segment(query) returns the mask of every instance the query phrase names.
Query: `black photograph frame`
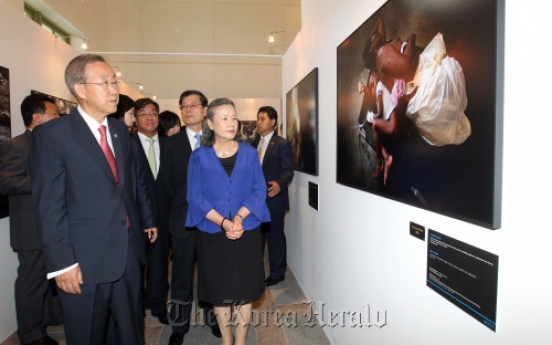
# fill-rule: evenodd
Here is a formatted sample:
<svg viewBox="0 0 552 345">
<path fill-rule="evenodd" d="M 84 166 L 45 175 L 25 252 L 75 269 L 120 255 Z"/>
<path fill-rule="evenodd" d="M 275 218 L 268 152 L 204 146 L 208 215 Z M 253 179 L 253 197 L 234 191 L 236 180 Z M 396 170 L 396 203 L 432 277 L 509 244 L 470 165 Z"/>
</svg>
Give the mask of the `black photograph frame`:
<svg viewBox="0 0 552 345">
<path fill-rule="evenodd" d="M 460 2 L 452 0 L 433 2 L 422 0 L 389 0 L 337 47 L 337 183 L 491 229 L 498 229 L 501 225 L 502 157 L 504 55 L 504 0 L 467 0 Z M 446 56 L 459 62 L 465 81 L 465 92 L 467 100 L 465 111 L 471 130 L 465 141 L 452 144 L 432 145 L 423 134 L 415 117 L 406 116 L 401 101 L 397 102 L 395 137 L 382 135 L 381 121 L 375 126 L 366 120 L 367 109 L 374 106 L 374 100 L 366 101 L 365 95 L 376 89 L 370 82 L 371 70 L 366 67 L 369 53 L 373 53 L 377 26 L 382 19 L 385 35 L 381 42 L 392 45 L 396 38 L 406 42 L 415 33 L 415 51 L 421 51 L 441 33 L 446 47 Z M 380 77 L 377 71 L 384 71 L 385 67 L 374 67 L 376 81 Z M 380 148 L 387 146 L 387 153 Z M 379 66 L 383 66 L 386 61 L 382 60 Z"/>
<path fill-rule="evenodd" d="M 10 93 L 10 82 L 9 69 L 0 65 L 0 147 L 5 142 L 11 139 L 11 116 Z M 0 218 L 4 218 L 9 216 L 9 201 L 8 196 L 0 194 Z"/>
<path fill-rule="evenodd" d="M 318 68 L 315 68 L 310 72 L 286 94 L 286 136 L 292 145 L 294 156 L 294 169 L 314 176 L 318 176 L 319 170 L 319 157 L 318 153 L 319 143 L 319 113 L 318 72 Z"/>
<path fill-rule="evenodd" d="M 78 104 L 74 102 L 67 100 L 63 99 L 59 97 L 47 94 L 39 91 L 33 90 L 31 90 L 31 94 L 43 94 L 48 96 L 54 100 L 57 109 L 60 116 L 68 115 L 73 109 L 77 107 Z"/>
</svg>

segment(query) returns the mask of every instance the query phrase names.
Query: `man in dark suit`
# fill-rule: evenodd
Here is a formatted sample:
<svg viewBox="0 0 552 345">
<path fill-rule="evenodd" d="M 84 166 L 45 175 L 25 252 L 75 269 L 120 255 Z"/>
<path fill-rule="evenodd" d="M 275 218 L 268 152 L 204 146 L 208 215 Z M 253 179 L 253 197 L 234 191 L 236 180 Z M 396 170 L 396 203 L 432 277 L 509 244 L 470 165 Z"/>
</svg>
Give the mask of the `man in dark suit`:
<svg viewBox="0 0 552 345">
<path fill-rule="evenodd" d="M 270 274 L 265 280 L 265 286 L 274 285 L 285 279 L 285 274 L 287 266 L 286 251 L 286 239 L 284 231 L 285 215 L 289 208 L 288 186 L 294 175 L 293 153 L 290 142 L 274 133 L 277 126 L 277 111 L 272 107 L 266 106 L 260 108 L 257 115 L 257 130 L 260 135 L 252 142 L 252 146 L 257 148 L 267 184 L 267 197 L 266 201 L 271 217 L 271 223 L 263 223 L 261 227 L 263 234 L 263 246 L 267 242 L 270 268 Z"/>
<path fill-rule="evenodd" d="M 46 328 L 49 324 L 62 323 L 61 308 L 58 298 L 55 294 L 55 287 L 45 279 L 46 273 L 43 259 L 40 239 L 32 207 L 31 184 L 31 176 L 29 164 L 29 155 L 32 130 L 38 125 L 59 117 L 54 101 L 48 96 L 41 94 L 33 94 L 25 98 L 21 105 L 21 112 L 27 131 L 5 143 L 0 149 L 0 193 L 9 196 L 10 208 L 10 241 L 12 249 L 17 252 L 19 261 L 18 276 L 15 283 L 15 301 L 18 329 L 17 334 L 22 345 L 40 344 L 53 345 L 58 343 L 47 335 Z"/>
<path fill-rule="evenodd" d="M 31 144 L 32 193 L 42 245 L 47 278 L 55 278 L 64 313 L 67 345 L 104 344 L 108 320 L 113 317 L 118 345 L 144 344 L 143 317 L 140 292 L 141 272 L 140 260 L 146 263 L 145 235 L 155 241 L 157 229 L 145 224 L 142 228 L 137 203 L 137 193 L 147 193 L 144 188 L 136 187 L 132 153 L 129 133 L 126 124 L 106 116 L 116 111 L 119 84 L 112 69 L 100 55 L 84 54 L 72 59 L 65 71 L 65 82 L 80 105 L 68 115 L 40 126 L 33 133 Z M 142 214 L 144 220 L 153 219 L 150 214 Z M 139 200 L 148 200 L 147 195 Z"/>
<path fill-rule="evenodd" d="M 186 218 L 188 210 L 187 189 L 188 164 L 192 151 L 200 146 L 200 138 L 202 131 L 202 126 L 206 112 L 208 100 L 201 92 L 194 90 L 189 90 L 182 93 L 179 100 L 179 106 L 181 110 L 181 116 L 186 126 L 181 132 L 170 137 L 165 152 L 162 156 L 161 166 L 166 167 L 167 179 L 167 188 L 171 196 L 171 208 L 169 218 L 169 229 L 171 236 L 173 254 L 172 259 L 171 298 L 170 320 L 172 325 L 172 334 L 169 341 L 169 345 L 181 345 L 184 340 L 184 335 L 189 331 L 193 297 L 193 273 L 196 250 L 196 236 L 195 229 L 189 229 L 185 227 Z M 213 335 L 222 337 L 211 306 L 204 309 L 206 323 L 211 326 Z"/>
<path fill-rule="evenodd" d="M 159 105 L 149 98 L 142 98 L 135 101 L 135 113 L 137 132 L 131 137 L 138 148 L 138 153 L 142 155 L 140 162 L 143 162 L 148 192 L 153 206 L 158 232 L 157 241 L 148 245 L 148 256 L 146 290 L 146 305 L 151 311 L 152 315 L 157 317 L 162 324 L 169 324 L 167 314 L 167 302 L 169 286 L 168 279 L 168 262 L 170 243 L 170 237 L 168 227 L 168 221 L 170 206 L 168 192 L 164 183 L 164 167 L 160 163 L 160 155 L 165 149 L 165 138 L 159 136 L 157 131 L 159 124 Z"/>
</svg>

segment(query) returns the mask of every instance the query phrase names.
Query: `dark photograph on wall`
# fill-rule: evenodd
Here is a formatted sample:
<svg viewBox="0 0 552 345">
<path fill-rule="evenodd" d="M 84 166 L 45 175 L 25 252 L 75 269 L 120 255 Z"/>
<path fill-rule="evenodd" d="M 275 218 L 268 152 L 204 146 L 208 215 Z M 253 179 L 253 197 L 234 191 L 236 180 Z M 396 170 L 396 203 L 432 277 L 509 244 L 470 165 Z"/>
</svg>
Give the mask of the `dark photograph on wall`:
<svg viewBox="0 0 552 345">
<path fill-rule="evenodd" d="M 251 120 L 243 121 L 240 120 L 240 133 L 242 142 L 249 144 L 251 144 L 257 136 L 257 125 L 255 120 Z"/>
<path fill-rule="evenodd" d="M 291 141 L 294 155 L 294 164 L 295 170 L 316 176 L 318 176 L 318 68 L 315 68 L 286 94 L 286 126 L 287 140 Z"/>
<path fill-rule="evenodd" d="M 0 66 L 0 146 L 2 145 L 11 138 L 11 118 L 10 95 L 9 71 L 7 68 Z M 0 219 L 9 216 L 9 210 L 8 197 L 0 194 Z"/>
<path fill-rule="evenodd" d="M 419 0 L 389 0 L 343 42 L 337 47 L 337 179 L 338 183 L 492 229 L 500 228 L 503 72 L 503 0 L 445 0 L 434 2 Z"/>
<path fill-rule="evenodd" d="M 44 94 L 52 98 L 55 102 L 58 112 L 60 116 L 68 115 L 73 109 L 77 107 L 77 103 L 73 102 L 54 96 L 43 93 L 35 90 L 31 90 L 31 94 Z"/>
</svg>

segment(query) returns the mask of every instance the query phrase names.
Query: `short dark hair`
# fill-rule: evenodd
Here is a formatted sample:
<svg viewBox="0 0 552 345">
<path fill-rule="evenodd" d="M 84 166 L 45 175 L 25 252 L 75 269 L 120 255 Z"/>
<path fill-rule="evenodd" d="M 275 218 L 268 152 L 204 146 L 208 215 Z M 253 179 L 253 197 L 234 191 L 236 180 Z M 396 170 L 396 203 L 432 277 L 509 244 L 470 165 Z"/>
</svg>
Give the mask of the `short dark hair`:
<svg viewBox="0 0 552 345">
<path fill-rule="evenodd" d="M 85 75 L 86 65 L 98 62 L 102 62 L 106 63 L 105 59 L 101 55 L 93 54 L 81 54 L 72 59 L 69 63 L 66 68 L 64 77 L 66 85 L 75 98 L 79 99 L 78 98 L 74 89 L 74 84 L 79 83 L 85 82 Z"/>
<path fill-rule="evenodd" d="M 135 108 L 135 102 L 128 96 L 123 94 L 119 94 L 119 100 L 117 106 L 117 110 L 115 113 L 108 115 L 118 120 L 123 121 L 124 121 L 125 113 L 130 110 L 130 109 Z"/>
<path fill-rule="evenodd" d="M 178 124 L 181 125 L 181 121 L 179 116 L 175 113 L 171 111 L 167 110 L 162 112 L 159 115 L 159 119 L 158 134 L 163 137 L 168 137 L 168 131 L 172 128 Z"/>
<path fill-rule="evenodd" d="M 197 95 L 199 96 L 202 107 L 207 107 L 208 105 L 208 100 L 206 96 L 201 92 L 196 90 L 186 90 L 188 91 L 184 91 L 180 96 L 179 101 L 179 105 L 181 105 L 183 99 L 191 95 Z"/>
<path fill-rule="evenodd" d="M 34 113 L 44 114 L 46 110 L 45 102 L 53 103 L 55 107 L 55 101 L 49 96 L 44 94 L 40 94 L 32 94 L 26 97 L 22 102 L 20 108 L 24 123 L 26 127 L 30 126 L 32 122 L 32 117 Z"/>
<path fill-rule="evenodd" d="M 150 104 L 154 105 L 154 106 L 159 114 L 159 104 L 149 98 L 142 98 L 135 101 L 135 114 L 137 114 L 139 109 L 141 109 Z"/>
<path fill-rule="evenodd" d="M 277 112 L 273 107 L 269 106 L 263 106 L 261 107 L 260 107 L 257 113 L 257 117 L 260 113 L 266 113 L 269 118 L 275 120 L 275 124 L 274 127 L 278 126 L 277 125 Z"/>
</svg>

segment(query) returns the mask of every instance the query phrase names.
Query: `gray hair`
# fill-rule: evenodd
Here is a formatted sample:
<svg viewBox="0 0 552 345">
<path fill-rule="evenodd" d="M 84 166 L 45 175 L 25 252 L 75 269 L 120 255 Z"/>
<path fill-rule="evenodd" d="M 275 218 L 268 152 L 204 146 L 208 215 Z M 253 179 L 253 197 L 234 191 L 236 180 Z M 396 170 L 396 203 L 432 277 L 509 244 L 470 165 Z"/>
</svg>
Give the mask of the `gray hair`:
<svg viewBox="0 0 552 345">
<path fill-rule="evenodd" d="M 87 65 L 97 62 L 102 62 L 106 63 L 105 59 L 101 55 L 93 54 L 81 54 L 70 61 L 65 70 L 65 82 L 71 93 L 76 99 L 77 97 L 76 93 L 74 89 L 74 84 L 81 83 L 86 81 L 85 71 Z"/>
<path fill-rule="evenodd" d="M 227 98 L 217 98 L 208 105 L 206 117 L 208 119 L 212 122 L 214 121 L 215 110 L 219 107 L 225 105 L 231 105 L 235 110 L 235 105 L 233 101 Z M 214 131 L 209 128 L 207 121 L 204 121 L 202 127 L 201 146 L 213 146 L 214 142 Z M 239 132 L 237 130 L 235 140 L 240 137 Z"/>
</svg>

